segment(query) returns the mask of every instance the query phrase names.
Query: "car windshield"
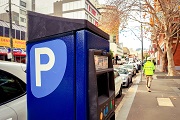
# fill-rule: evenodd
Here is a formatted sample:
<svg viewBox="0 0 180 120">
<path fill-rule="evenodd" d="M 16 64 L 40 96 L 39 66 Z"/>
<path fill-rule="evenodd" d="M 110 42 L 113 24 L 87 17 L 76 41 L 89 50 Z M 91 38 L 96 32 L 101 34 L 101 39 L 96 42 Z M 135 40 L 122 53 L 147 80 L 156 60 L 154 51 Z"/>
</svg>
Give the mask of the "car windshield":
<svg viewBox="0 0 180 120">
<path fill-rule="evenodd" d="M 133 69 L 133 65 L 128 64 L 124 65 L 126 64 L 122 65 L 126 68 Z"/>
<path fill-rule="evenodd" d="M 127 70 L 125 69 L 120 69 L 117 71 L 121 74 L 127 74 Z"/>
</svg>

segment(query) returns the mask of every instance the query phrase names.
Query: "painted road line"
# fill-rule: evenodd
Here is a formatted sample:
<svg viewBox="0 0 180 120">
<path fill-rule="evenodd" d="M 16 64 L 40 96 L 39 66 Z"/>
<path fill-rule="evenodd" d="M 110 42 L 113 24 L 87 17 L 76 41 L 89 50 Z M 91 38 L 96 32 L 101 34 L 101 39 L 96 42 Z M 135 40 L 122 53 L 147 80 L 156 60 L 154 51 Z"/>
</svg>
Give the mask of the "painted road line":
<svg viewBox="0 0 180 120">
<path fill-rule="evenodd" d="M 171 101 L 170 98 L 157 98 L 158 104 L 160 106 L 165 106 L 174 107 L 174 106 Z"/>
</svg>

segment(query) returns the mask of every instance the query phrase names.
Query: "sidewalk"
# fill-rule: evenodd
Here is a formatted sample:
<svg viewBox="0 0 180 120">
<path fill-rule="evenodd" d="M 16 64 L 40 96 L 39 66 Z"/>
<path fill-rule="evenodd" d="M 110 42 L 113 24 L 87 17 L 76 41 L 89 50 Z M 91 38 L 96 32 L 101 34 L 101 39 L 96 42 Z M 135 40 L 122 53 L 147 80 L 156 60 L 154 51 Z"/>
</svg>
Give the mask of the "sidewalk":
<svg viewBox="0 0 180 120">
<path fill-rule="evenodd" d="M 179 120 L 180 114 L 180 75 L 179 77 L 169 78 L 162 77 L 166 74 L 161 72 L 156 72 L 154 76 L 154 80 L 152 82 L 151 92 L 147 92 L 146 83 L 144 76 L 141 82 L 140 79 L 140 75 L 136 76 L 136 80 L 128 91 L 128 92 L 125 96 L 115 112 L 116 112 L 116 120 Z"/>
</svg>

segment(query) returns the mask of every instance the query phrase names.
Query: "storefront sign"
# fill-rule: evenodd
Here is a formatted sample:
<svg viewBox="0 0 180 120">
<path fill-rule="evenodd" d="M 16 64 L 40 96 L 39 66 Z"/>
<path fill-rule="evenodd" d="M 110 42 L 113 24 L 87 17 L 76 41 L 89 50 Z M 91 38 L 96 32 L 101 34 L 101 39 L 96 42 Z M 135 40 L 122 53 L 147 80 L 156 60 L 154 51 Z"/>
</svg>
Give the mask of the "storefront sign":
<svg viewBox="0 0 180 120">
<path fill-rule="evenodd" d="M 6 47 L 10 47 L 10 38 L 4 37 L 0 37 L 0 46 Z"/>
<path fill-rule="evenodd" d="M 26 49 L 26 41 L 24 40 L 13 39 L 13 47 L 15 48 L 19 48 Z M 10 38 L 6 37 L 0 37 L 0 46 L 6 47 L 10 47 Z"/>
<path fill-rule="evenodd" d="M 26 41 L 25 40 L 21 40 L 13 39 L 13 47 L 15 48 L 19 48 L 26 49 Z"/>
</svg>

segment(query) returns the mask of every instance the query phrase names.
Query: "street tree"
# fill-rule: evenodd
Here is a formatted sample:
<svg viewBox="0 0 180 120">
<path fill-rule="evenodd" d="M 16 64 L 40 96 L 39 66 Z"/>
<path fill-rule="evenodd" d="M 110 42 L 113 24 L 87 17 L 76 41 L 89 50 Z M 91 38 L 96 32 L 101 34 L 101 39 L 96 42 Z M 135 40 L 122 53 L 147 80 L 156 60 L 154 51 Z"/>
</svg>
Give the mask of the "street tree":
<svg viewBox="0 0 180 120">
<path fill-rule="evenodd" d="M 118 34 L 119 32 L 119 28 L 123 28 L 126 24 L 128 17 L 129 12 L 130 14 L 131 8 L 133 3 L 126 2 L 123 0 L 107 0 L 107 3 L 103 5 L 98 6 L 99 11 L 100 9 L 101 14 L 101 18 L 98 24 L 98 27 L 102 29 L 104 31 L 110 34 Z"/>
<path fill-rule="evenodd" d="M 153 39 L 156 44 L 157 44 L 157 48 L 159 52 L 163 59 L 162 60 L 163 62 L 168 64 L 168 75 L 172 76 L 177 74 L 176 73 L 173 54 L 175 54 L 177 47 L 179 43 L 179 39 L 180 23 L 180 10 L 179 12 L 180 1 L 178 0 L 154 0 L 152 3 L 152 0 L 138 0 L 142 3 L 140 4 L 138 4 L 141 11 L 142 12 L 145 14 L 149 14 L 150 23 L 146 22 L 142 23 L 144 24 L 148 24 L 152 27 L 151 28 L 150 32 L 152 32 L 154 38 Z M 158 37 L 163 36 L 164 34 L 163 41 L 165 45 L 164 53 L 162 50 L 159 45 L 160 41 L 159 43 Z M 174 42 L 176 43 L 174 47 L 173 45 L 173 41 Z M 133 16 L 132 19 L 135 19 Z M 176 36 L 176 39 L 173 38 Z M 167 57 L 167 62 L 166 59 L 166 55 Z"/>
</svg>

